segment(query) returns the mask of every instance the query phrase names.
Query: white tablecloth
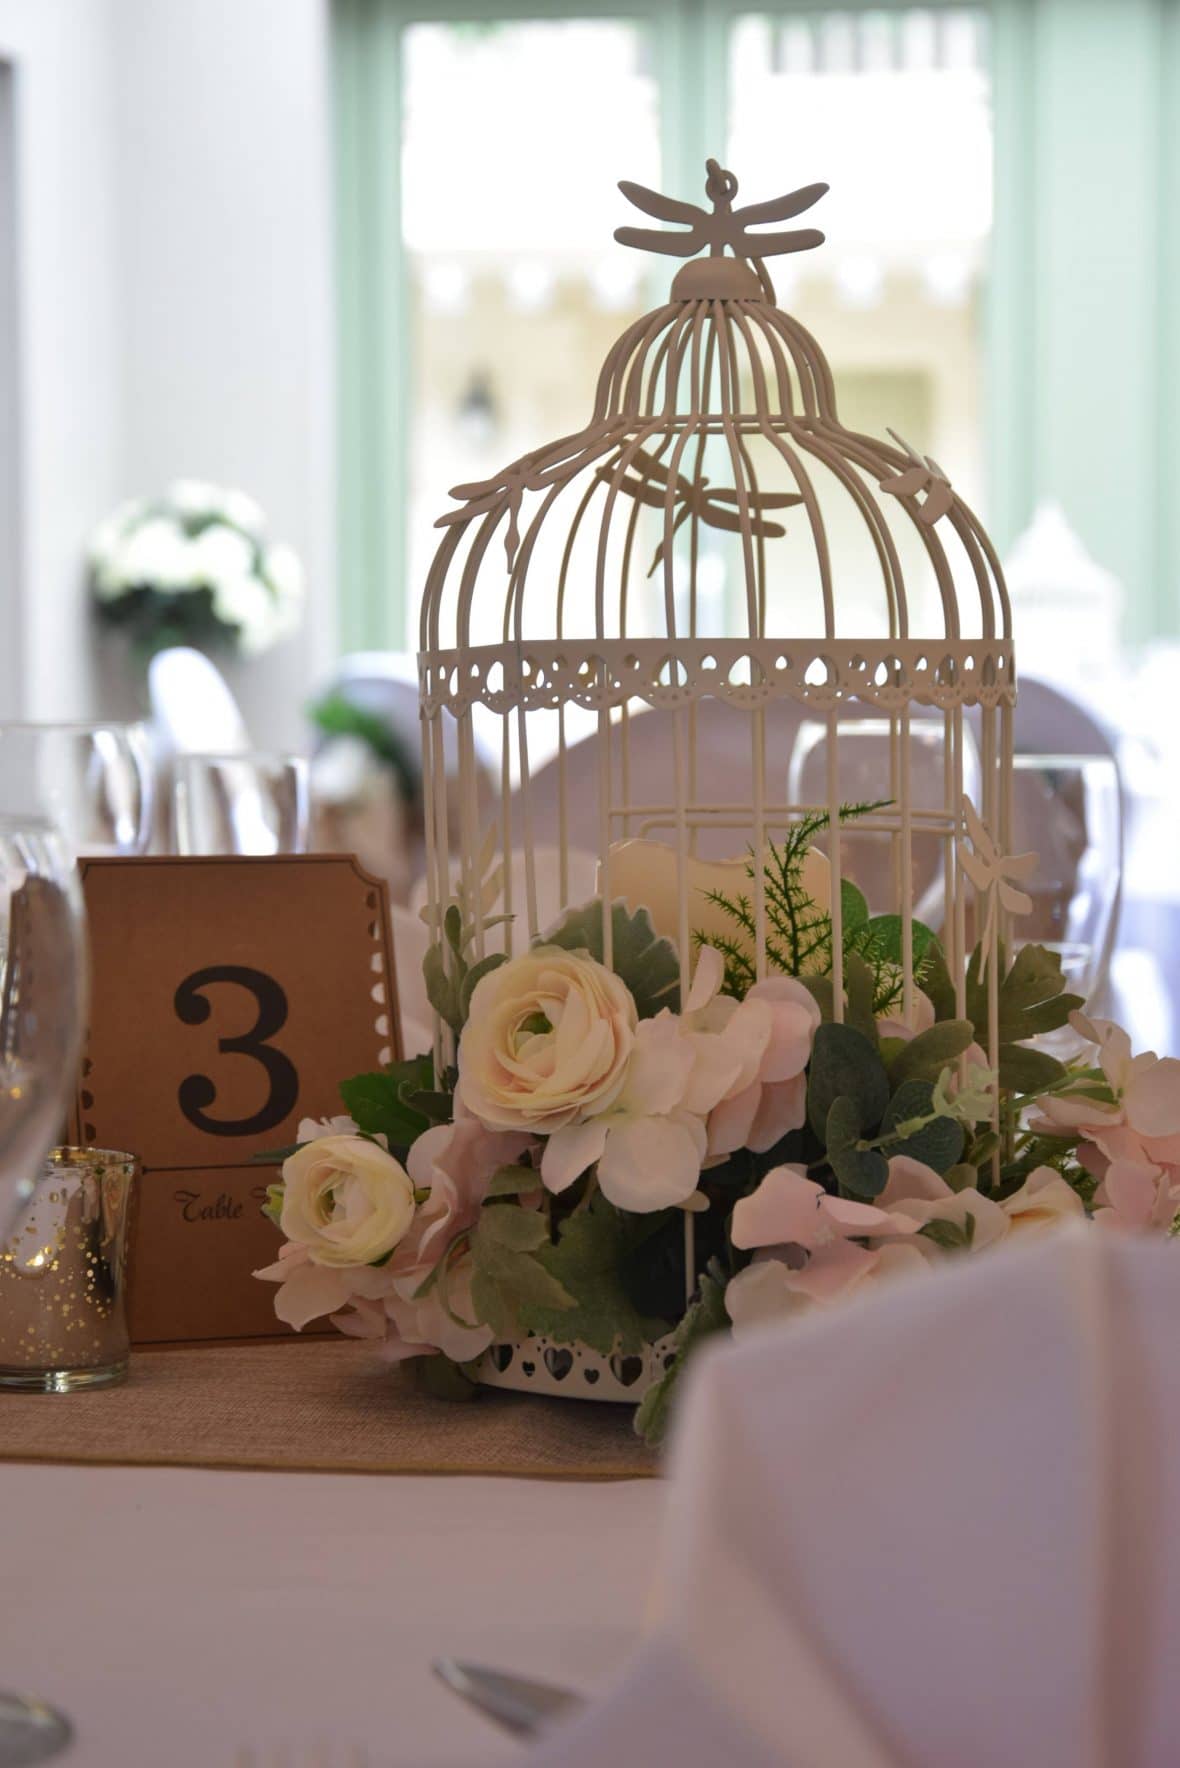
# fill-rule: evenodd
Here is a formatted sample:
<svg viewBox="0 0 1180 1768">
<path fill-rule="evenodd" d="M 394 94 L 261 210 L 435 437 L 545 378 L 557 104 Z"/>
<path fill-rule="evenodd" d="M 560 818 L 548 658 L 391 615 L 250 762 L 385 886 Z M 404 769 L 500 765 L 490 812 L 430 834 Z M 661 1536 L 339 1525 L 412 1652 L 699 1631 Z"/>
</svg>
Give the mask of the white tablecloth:
<svg viewBox="0 0 1180 1768">
<path fill-rule="evenodd" d="M 486 1479 L 244 1473 L 9 1464 L 0 1468 L 4 1546 L 0 1579 L 0 1687 L 38 1693 L 69 1711 L 79 1732 L 67 1768 L 232 1768 L 237 1754 L 251 1747 L 261 1768 L 285 1745 L 290 1768 L 333 1763 L 323 1745 L 365 1748 L 373 1768 L 432 1768 L 520 1761 L 523 1752 L 432 1679 L 429 1661 L 440 1654 L 464 1656 L 594 1690 L 611 1678 L 635 1641 L 654 1560 L 664 1489 L 658 1480 L 595 1484 Z"/>
</svg>

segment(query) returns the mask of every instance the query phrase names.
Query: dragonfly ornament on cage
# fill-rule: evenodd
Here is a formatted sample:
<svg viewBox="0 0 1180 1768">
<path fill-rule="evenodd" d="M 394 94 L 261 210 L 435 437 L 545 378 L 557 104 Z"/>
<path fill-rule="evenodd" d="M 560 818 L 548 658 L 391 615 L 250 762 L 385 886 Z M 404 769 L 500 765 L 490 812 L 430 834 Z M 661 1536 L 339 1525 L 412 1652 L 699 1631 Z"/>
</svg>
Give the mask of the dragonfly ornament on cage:
<svg viewBox="0 0 1180 1768">
<path fill-rule="evenodd" d="M 1015 676 L 1008 592 L 989 536 L 933 459 L 842 425 L 832 373 L 815 338 L 776 304 L 767 261 L 822 243 L 817 230 L 780 228 L 820 199 L 823 184 L 738 207 L 736 177 L 708 161 L 705 209 L 625 183 L 632 203 L 673 230 L 620 227 L 620 243 L 684 259 L 665 301 L 627 327 L 605 358 L 585 427 L 456 492 L 422 596 L 419 660 L 427 825 L 426 982 L 437 1023 L 433 1050 L 342 1085 L 348 1120 L 307 1126 L 269 1205 L 287 1240 L 273 1268 L 279 1314 L 297 1327 L 324 1313 L 455 1394 L 486 1384 L 641 1402 L 639 1428 L 658 1437 L 679 1372 L 703 1336 L 833 1303 L 856 1290 L 1084 1213 L 1118 1225 L 1143 1208 L 1163 1222 L 1180 1179 L 1158 1137 L 1180 1133 L 1172 1066 L 1132 1066 L 1113 1027 L 1080 1019 L 1091 1053 L 1065 1065 L 1037 1044 L 1080 1009 L 1051 953 L 1007 938 L 1030 863 L 1009 853 Z M 812 802 L 791 801 L 789 755 L 805 715 L 824 735 L 823 787 Z M 869 730 L 879 738 L 879 775 L 848 803 L 842 753 Z M 489 822 L 479 757 L 492 735 L 500 798 Z M 1113 1157 L 1109 1131 L 1140 1138 L 1133 1185 Z M 930 754 L 935 731 L 936 790 L 915 790 L 914 757 Z"/>
</svg>

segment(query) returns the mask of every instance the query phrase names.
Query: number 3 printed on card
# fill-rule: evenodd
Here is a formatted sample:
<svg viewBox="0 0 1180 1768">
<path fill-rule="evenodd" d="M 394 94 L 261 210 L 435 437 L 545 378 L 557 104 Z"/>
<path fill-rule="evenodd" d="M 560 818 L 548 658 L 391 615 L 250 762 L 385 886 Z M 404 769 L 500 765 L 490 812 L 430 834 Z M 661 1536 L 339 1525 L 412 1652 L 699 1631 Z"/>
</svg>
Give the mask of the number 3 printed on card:
<svg viewBox="0 0 1180 1768">
<path fill-rule="evenodd" d="M 287 1022 L 288 1004 L 285 992 L 274 979 L 262 971 L 244 966 L 214 965 L 192 973 L 181 982 L 174 996 L 174 1010 L 183 1024 L 200 1025 L 209 1020 L 212 1008 L 204 991 L 212 984 L 225 983 L 236 985 L 253 995 L 258 1009 L 255 1023 L 247 1032 L 217 1040 L 221 1054 L 246 1056 L 263 1066 L 269 1082 L 269 1094 L 262 1108 L 246 1119 L 226 1119 L 209 1116 L 206 1108 L 214 1103 L 218 1092 L 214 1081 L 202 1073 L 186 1076 L 178 1090 L 178 1104 L 183 1115 L 197 1130 L 219 1137 L 240 1137 L 269 1132 L 290 1115 L 298 1099 L 298 1074 L 291 1060 L 269 1042 Z"/>
</svg>

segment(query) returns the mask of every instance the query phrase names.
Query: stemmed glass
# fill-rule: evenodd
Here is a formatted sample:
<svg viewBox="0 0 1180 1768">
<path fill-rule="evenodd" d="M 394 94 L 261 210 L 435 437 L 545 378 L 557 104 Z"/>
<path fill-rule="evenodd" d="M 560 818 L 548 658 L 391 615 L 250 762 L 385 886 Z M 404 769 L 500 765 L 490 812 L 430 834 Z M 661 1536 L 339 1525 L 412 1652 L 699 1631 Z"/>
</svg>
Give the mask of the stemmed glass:
<svg viewBox="0 0 1180 1768">
<path fill-rule="evenodd" d="M 76 870 L 68 846 L 56 826 L 42 817 L 0 815 L 0 1253 L 34 1192 L 49 1149 L 56 1142 L 77 1075 L 85 1012 L 86 974 L 83 911 Z M 38 1700 L 0 1693 L 0 1768 L 44 1760 L 64 1749 L 72 1734 L 68 1721 Z"/>
<path fill-rule="evenodd" d="M 1069 989 L 1101 1003 L 1117 931 L 1123 859 L 1122 791 L 1118 767 L 1113 755 L 1020 754 L 1013 760 L 1013 851 L 1035 851 L 1039 857 L 1036 873 L 1022 884 L 1034 905 L 1017 929 L 1019 940 L 1045 944 L 1059 956 Z"/>
<path fill-rule="evenodd" d="M 190 753 L 176 757 L 174 806 L 176 849 L 181 855 L 266 855 L 305 853 L 308 845 L 309 802 L 307 761 L 301 757 L 255 751 L 228 754 Z"/>
<path fill-rule="evenodd" d="M 936 931 L 940 931 L 945 913 L 943 863 L 946 834 L 933 826 L 933 820 L 945 805 L 945 734 L 942 719 L 915 719 L 908 727 L 907 753 L 900 757 L 900 765 L 908 771 L 914 825 L 911 838 L 913 878 L 913 914 Z M 888 797 L 894 739 L 888 718 L 841 719 L 838 732 L 838 790 L 842 804 L 870 803 Z M 842 873 L 863 891 L 874 913 L 895 908 L 889 892 L 893 874 L 889 856 L 892 837 L 887 831 L 867 831 L 854 820 L 844 825 L 840 833 Z M 804 718 L 799 727 L 789 761 L 787 792 L 791 804 L 823 806 L 827 802 L 828 722 Z M 979 756 L 969 726 L 963 732 L 963 791 L 975 803 L 979 793 Z M 824 836 L 818 844 L 826 849 L 831 836 Z"/>
<path fill-rule="evenodd" d="M 121 856 L 145 853 L 151 844 L 154 802 L 152 757 L 147 729 L 142 723 L 109 722 L 46 724 L 0 722 L 0 802 L 7 811 L 51 815 L 79 856 Z"/>
</svg>

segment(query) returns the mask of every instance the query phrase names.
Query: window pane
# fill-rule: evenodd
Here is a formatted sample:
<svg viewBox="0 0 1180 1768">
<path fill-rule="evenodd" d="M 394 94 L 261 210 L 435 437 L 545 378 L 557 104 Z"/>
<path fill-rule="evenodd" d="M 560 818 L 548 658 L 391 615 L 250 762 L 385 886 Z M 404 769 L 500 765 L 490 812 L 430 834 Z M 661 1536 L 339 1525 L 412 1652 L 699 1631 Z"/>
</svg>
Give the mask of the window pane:
<svg viewBox="0 0 1180 1768">
<path fill-rule="evenodd" d="M 793 14 L 789 21 L 751 15 L 736 19 L 731 31 L 731 130 L 728 161 L 742 182 L 742 200 L 753 201 L 822 177 L 832 189 L 810 216 L 828 237 L 820 250 L 769 262 L 780 303 L 814 333 L 833 367 L 840 418 L 848 427 L 882 437 L 892 427 L 919 451 L 939 461 L 967 502 L 984 514 L 984 441 L 980 402 L 982 371 L 982 290 L 991 225 L 993 165 L 991 99 L 984 12 L 911 9 Z M 842 535 L 831 535 L 837 559 Z"/>
<path fill-rule="evenodd" d="M 456 484 L 483 479 L 515 457 L 583 426 L 590 417 L 597 371 L 618 333 L 646 307 L 642 257 L 620 251 L 611 237 L 625 207 L 614 185 L 623 176 L 659 185 L 659 107 L 644 28 L 636 22 L 615 20 L 418 24 L 405 33 L 403 223 L 408 259 L 413 390 L 410 426 L 408 649 L 417 649 L 417 614 L 424 578 L 440 535 L 432 526 Z M 475 642 L 498 641 L 503 607 L 476 611 Z"/>
</svg>

